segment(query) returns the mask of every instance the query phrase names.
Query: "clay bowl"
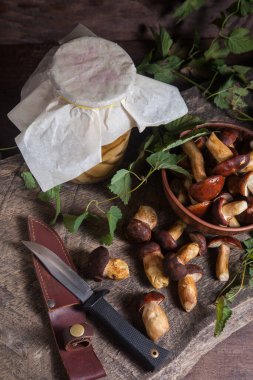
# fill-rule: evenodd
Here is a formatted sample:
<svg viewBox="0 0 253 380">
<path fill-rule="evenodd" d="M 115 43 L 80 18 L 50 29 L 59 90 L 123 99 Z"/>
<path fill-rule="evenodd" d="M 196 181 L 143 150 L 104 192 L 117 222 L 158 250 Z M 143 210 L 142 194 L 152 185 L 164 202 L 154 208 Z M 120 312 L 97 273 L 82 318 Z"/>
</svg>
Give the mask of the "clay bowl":
<svg viewBox="0 0 253 380">
<path fill-rule="evenodd" d="M 253 230 L 253 224 L 245 226 L 239 227 L 224 227 L 210 223 L 196 216 L 192 213 L 183 205 L 179 202 L 177 198 L 172 191 L 169 184 L 170 180 L 170 172 L 164 169 L 162 171 L 162 178 L 165 194 L 169 202 L 171 207 L 178 216 L 184 221 L 198 230 L 207 234 L 216 235 L 233 235 L 251 231 Z M 211 122 L 209 123 L 205 123 L 196 127 L 198 129 L 204 127 L 210 129 L 216 129 L 231 128 L 236 129 L 245 134 L 243 136 L 248 136 L 253 139 L 253 131 L 251 131 L 246 128 L 232 124 L 223 122 Z"/>
</svg>

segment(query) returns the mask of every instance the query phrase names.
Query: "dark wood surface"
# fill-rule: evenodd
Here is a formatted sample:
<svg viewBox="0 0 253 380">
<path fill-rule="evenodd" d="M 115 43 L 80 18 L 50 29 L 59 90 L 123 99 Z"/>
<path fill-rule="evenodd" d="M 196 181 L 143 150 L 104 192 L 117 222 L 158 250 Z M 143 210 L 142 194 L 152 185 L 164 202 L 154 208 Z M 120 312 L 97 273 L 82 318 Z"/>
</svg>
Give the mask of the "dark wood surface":
<svg viewBox="0 0 253 380">
<path fill-rule="evenodd" d="M 150 49 L 151 43 L 147 26 L 156 26 L 160 24 L 170 28 L 173 35 L 179 35 L 186 39 L 191 37 L 197 24 L 202 36 L 208 38 L 212 37 L 216 31 L 215 27 L 206 27 L 207 22 L 212 18 L 231 1 L 227 0 L 222 2 L 208 1 L 206 5 L 197 16 L 193 15 L 184 26 L 176 26 L 168 12 L 175 7 L 176 2 L 144 0 L 135 1 L 123 0 L 119 2 L 102 0 L 78 1 L 71 2 L 65 1 L 15 1 L 3 0 L 0 4 L 0 67 L 0 147 L 6 147 L 14 144 L 14 138 L 19 131 L 8 121 L 6 114 L 18 101 L 21 87 L 44 54 L 57 40 L 79 22 L 83 23 L 99 35 L 119 42 L 129 53 L 136 63 L 140 62 L 144 54 Z M 236 380 L 243 379 L 248 380 L 252 379 L 253 367 L 252 353 L 253 345 L 253 324 L 252 322 L 218 345 L 201 359 L 186 377 L 187 380 L 218 380 L 222 379 Z M 1 345 L 7 339 L 9 343 L 9 355 L 14 357 L 10 362 L 15 367 L 15 356 L 22 358 L 25 354 L 21 339 L 12 343 L 11 335 L 1 327 Z M 1 305 L 4 306 L 10 296 L 5 290 L 5 280 L 3 275 L 0 296 Z M 6 373 L 4 380 L 25 379 L 25 377 L 20 377 L 18 367 L 14 373 Z M 252 17 L 243 21 L 243 25 L 252 28 Z M 6 207 L 8 217 L 12 218 L 13 208 L 8 209 L 8 203 Z M 29 379 L 33 380 L 37 379 L 35 372 L 31 372 Z M 10 314 L 9 327 L 15 323 Z M 0 373 L 4 373 L 1 369 L 4 364 L 1 360 Z M 25 195 L 29 208 L 29 196 Z M 0 228 L 3 231 L 4 219 Z M 32 282 L 32 286 L 36 288 L 36 284 Z M 20 220 L 20 216 L 14 216 Z M 54 367 L 55 358 L 52 363 Z"/>
</svg>

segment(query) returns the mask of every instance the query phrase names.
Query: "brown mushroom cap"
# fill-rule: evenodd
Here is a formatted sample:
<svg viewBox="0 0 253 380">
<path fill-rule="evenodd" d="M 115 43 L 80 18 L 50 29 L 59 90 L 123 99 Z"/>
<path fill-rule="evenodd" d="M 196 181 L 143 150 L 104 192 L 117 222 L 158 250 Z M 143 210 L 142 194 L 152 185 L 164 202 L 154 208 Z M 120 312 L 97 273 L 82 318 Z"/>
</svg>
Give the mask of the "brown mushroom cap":
<svg viewBox="0 0 253 380">
<path fill-rule="evenodd" d="M 203 270 L 200 266 L 193 264 L 187 264 L 186 267 L 187 271 L 187 275 L 193 276 L 192 277 L 195 282 L 197 282 L 202 278 L 203 274 Z"/>
<path fill-rule="evenodd" d="M 133 242 L 138 243 L 139 243 L 151 240 L 151 235 L 152 233 L 150 228 L 149 225 L 141 221 L 136 219 L 131 219 L 126 229 L 126 234 L 128 239 Z"/>
<path fill-rule="evenodd" d="M 239 192 L 239 186 L 240 178 L 235 174 L 231 174 L 233 175 L 228 176 L 226 180 L 227 189 L 231 195 L 237 195 Z"/>
<path fill-rule="evenodd" d="M 207 250 L 206 239 L 204 235 L 198 232 L 191 232 L 193 233 L 189 233 L 189 238 L 190 236 L 191 241 L 197 243 L 199 246 L 199 256 L 202 256 L 206 254 Z"/>
<path fill-rule="evenodd" d="M 172 254 L 170 254 L 166 255 L 163 261 L 164 269 L 165 274 L 168 275 L 171 280 L 176 281 L 177 281 L 183 278 L 187 273 L 187 271 L 185 265 L 184 265 L 178 261 L 177 255 L 174 253 Z"/>
<path fill-rule="evenodd" d="M 233 145 L 239 136 L 239 131 L 235 129 L 231 128 L 226 128 L 224 129 L 223 129 L 219 136 L 220 139 L 225 145 L 229 146 Z"/>
<path fill-rule="evenodd" d="M 211 201 L 204 201 L 199 203 L 193 204 L 187 207 L 189 211 L 190 211 L 195 215 L 201 218 L 206 214 L 209 209 L 210 205 L 211 205 Z"/>
<path fill-rule="evenodd" d="M 154 240 L 160 245 L 162 249 L 167 250 L 173 250 L 177 248 L 177 243 L 168 231 L 162 230 L 154 233 Z"/>
<path fill-rule="evenodd" d="M 229 220 L 243 212 L 247 207 L 247 202 L 242 200 L 243 201 L 239 201 L 227 202 L 230 200 L 228 195 L 225 195 L 228 193 L 226 193 L 219 197 L 213 202 L 212 212 L 216 222 L 222 225 L 226 226 L 229 224 Z"/>
<path fill-rule="evenodd" d="M 190 195 L 195 201 L 200 202 L 209 201 L 215 198 L 221 192 L 225 182 L 225 178 L 223 176 L 219 175 L 216 175 L 209 177 L 202 181 L 194 184 L 190 187 L 189 192 Z"/>
<path fill-rule="evenodd" d="M 85 274 L 96 281 L 100 281 L 103 279 L 103 275 L 105 268 L 108 263 L 110 258 L 108 249 L 102 246 L 99 246 L 89 254 L 87 265 L 85 270 Z"/>
<path fill-rule="evenodd" d="M 249 172 L 242 176 L 239 182 L 239 191 L 241 195 L 247 197 L 251 194 L 253 193 L 253 172 Z"/>
<path fill-rule="evenodd" d="M 161 250 L 159 245 L 157 243 L 153 242 L 146 242 L 138 246 L 137 252 L 138 256 L 143 259 L 143 257 L 147 256 L 148 255 L 156 253 L 161 254 Z"/>
<path fill-rule="evenodd" d="M 152 291 L 147 293 L 146 293 L 142 295 L 138 306 L 138 311 L 141 312 L 145 304 L 152 302 L 157 302 L 158 304 L 162 302 L 165 298 L 165 296 L 161 293 L 156 291 Z"/>
<path fill-rule="evenodd" d="M 242 155 L 238 155 L 225 161 L 218 164 L 212 171 L 213 174 L 220 175 L 226 177 L 237 172 L 241 170 L 248 165 L 248 164 L 250 160 L 250 155 L 248 154 L 244 154 Z"/>
<path fill-rule="evenodd" d="M 219 236 L 221 237 L 216 237 L 209 242 L 208 247 L 209 248 L 217 248 L 221 246 L 221 245 L 225 245 L 231 248 L 238 248 L 242 250 L 243 249 L 240 241 L 237 239 L 233 237 L 229 236 Z"/>
<path fill-rule="evenodd" d="M 246 210 L 238 216 L 238 219 L 241 224 L 246 225 L 253 224 L 253 197 L 247 197 L 247 202 L 248 206 Z"/>
</svg>

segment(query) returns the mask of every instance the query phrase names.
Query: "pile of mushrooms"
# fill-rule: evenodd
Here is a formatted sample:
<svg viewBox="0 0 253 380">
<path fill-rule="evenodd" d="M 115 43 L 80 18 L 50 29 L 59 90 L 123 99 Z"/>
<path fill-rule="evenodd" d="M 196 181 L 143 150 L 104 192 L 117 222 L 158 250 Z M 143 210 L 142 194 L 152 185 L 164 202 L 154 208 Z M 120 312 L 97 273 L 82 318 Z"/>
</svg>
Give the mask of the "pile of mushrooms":
<svg viewBox="0 0 253 380">
<path fill-rule="evenodd" d="M 195 181 L 193 181 L 176 178 L 171 182 L 171 187 L 180 202 L 190 210 L 193 214 L 210 222 L 221 226 L 236 227 L 253 223 L 253 152 L 244 132 L 238 132 L 238 130 L 230 128 L 226 128 L 218 132 L 213 132 L 207 137 L 202 137 L 198 139 L 185 142 L 181 147 L 187 158 L 183 161 L 182 165 L 189 169 Z"/>
</svg>

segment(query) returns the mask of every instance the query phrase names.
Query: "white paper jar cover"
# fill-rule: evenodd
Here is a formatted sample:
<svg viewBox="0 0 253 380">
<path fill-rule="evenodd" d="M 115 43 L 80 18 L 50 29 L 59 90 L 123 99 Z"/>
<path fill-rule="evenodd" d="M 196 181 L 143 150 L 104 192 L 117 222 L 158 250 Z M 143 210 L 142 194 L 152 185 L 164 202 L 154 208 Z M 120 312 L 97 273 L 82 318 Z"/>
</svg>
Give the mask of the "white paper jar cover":
<svg viewBox="0 0 253 380">
<path fill-rule="evenodd" d="M 98 164 L 102 161 L 101 147 L 111 143 L 136 125 L 141 133 L 147 126 L 158 126 L 176 119 L 187 113 L 187 107 L 177 88 L 137 74 L 134 64 L 128 54 L 115 43 L 96 37 L 93 33 L 80 24 L 64 39 L 59 47 L 51 49 L 42 60 L 23 88 L 21 94 L 21 101 L 8 115 L 11 121 L 22 131 L 16 138 L 16 142 L 29 168 L 44 192 L 57 185 L 73 179 Z"/>
</svg>

